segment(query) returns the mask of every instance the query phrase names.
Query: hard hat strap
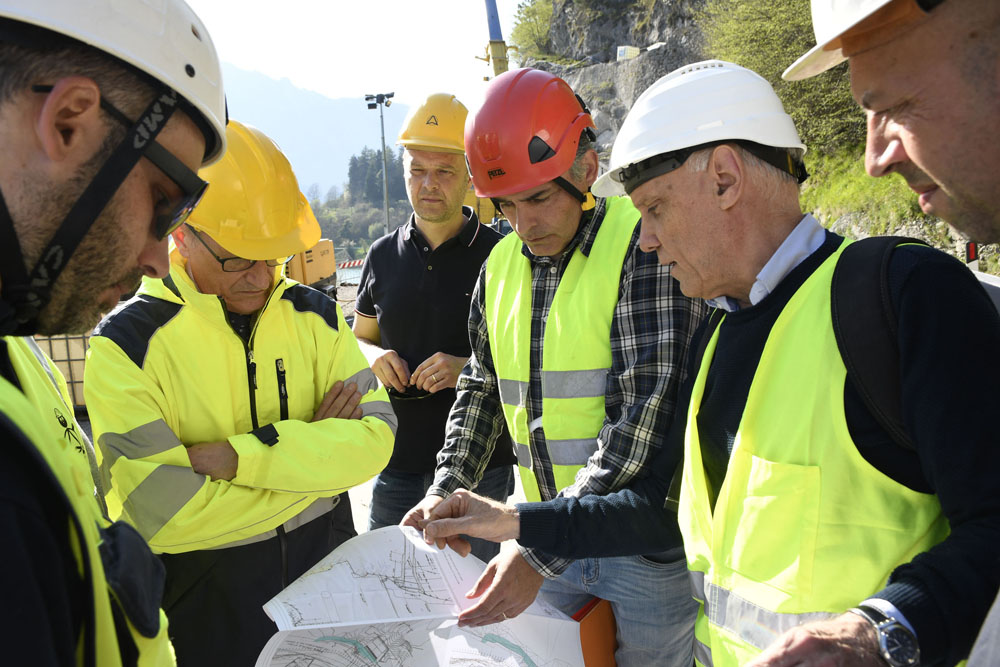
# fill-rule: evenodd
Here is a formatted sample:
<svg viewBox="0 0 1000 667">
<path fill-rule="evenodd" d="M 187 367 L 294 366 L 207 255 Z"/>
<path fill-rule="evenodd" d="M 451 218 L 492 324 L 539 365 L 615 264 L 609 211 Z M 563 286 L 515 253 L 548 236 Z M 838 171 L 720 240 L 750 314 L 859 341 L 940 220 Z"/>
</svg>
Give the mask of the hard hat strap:
<svg viewBox="0 0 1000 667">
<path fill-rule="evenodd" d="M 163 88 L 128 131 L 69 211 L 28 277 L 23 273 L 24 259 L 19 245 L 5 244 L 1 299 L 15 311 L 13 324 L 4 319 L 1 327 L 4 334 L 30 335 L 34 333 L 39 313 L 49 302 L 53 286 L 73 254 L 97 218 L 144 153 L 149 144 L 154 141 L 178 106 L 178 96 L 175 91 Z M 0 227 L 8 227 L 7 235 L 13 234 L 13 223 L 5 206 L 0 211 Z M 47 92 L 47 87 L 41 86 L 37 92 Z"/>
<path fill-rule="evenodd" d="M 613 177 L 622 184 L 627 194 L 631 194 L 638 187 L 650 180 L 679 168 L 694 153 L 726 144 L 735 144 L 762 160 L 780 170 L 793 176 L 800 184 L 806 180 L 808 174 L 802 161 L 794 159 L 788 149 L 762 145 L 752 141 L 736 140 L 723 140 L 698 145 L 656 155 L 636 163 L 631 164 L 617 170 Z"/>
<path fill-rule="evenodd" d="M 745 141 L 737 141 L 738 145 L 752 154 L 783 172 L 787 173 L 795 178 L 799 184 L 803 183 L 808 177 L 803 161 L 794 159 L 788 149 L 762 145 L 755 142 Z"/>
<path fill-rule="evenodd" d="M 567 180 L 562 177 L 557 177 L 552 180 L 555 183 L 567 192 L 581 203 L 581 208 L 584 212 L 595 207 L 596 203 L 593 195 L 589 190 L 585 193 L 582 192 Z"/>
<path fill-rule="evenodd" d="M 0 335 L 6 335 L 13 334 L 18 328 L 17 310 L 8 293 L 8 285 L 27 285 L 28 277 L 18 238 L 14 228 L 12 219 L 2 193 L 0 193 L 0 276 L 2 276 L 2 294 L 0 294 Z"/>
</svg>

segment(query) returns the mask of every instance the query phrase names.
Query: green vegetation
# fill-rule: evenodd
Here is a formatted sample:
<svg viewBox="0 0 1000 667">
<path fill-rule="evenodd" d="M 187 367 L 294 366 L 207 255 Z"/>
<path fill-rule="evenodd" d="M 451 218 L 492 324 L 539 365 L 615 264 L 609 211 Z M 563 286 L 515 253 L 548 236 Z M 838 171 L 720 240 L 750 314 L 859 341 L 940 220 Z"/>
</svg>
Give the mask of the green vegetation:
<svg viewBox="0 0 1000 667">
<path fill-rule="evenodd" d="M 844 214 L 857 213 L 875 221 L 870 234 L 886 234 L 911 221 L 932 222 L 933 218 L 923 215 L 912 192 L 901 178 L 893 177 L 874 179 L 865 173 L 863 159 L 863 145 L 846 148 L 831 154 L 807 153 L 806 161 L 810 176 L 803 187 L 801 199 L 804 210 L 814 211 L 825 223 L 834 222 Z"/>
<path fill-rule="evenodd" d="M 702 28 L 706 43 L 705 56 L 731 61 L 757 72 L 771 83 L 795 122 L 801 136 L 811 150 L 826 153 L 853 146 L 863 141 L 865 131 L 863 114 L 852 99 L 844 64 L 826 74 L 803 81 L 785 82 L 780 75 L 784 69 L 814 44 L 809 4 L 800 0 L 772 0 L 766 3 L 750 3 L 739 0 L 708 0 L 696 20 Z"/>
<path fill-rule="evenodd" d="M 645 30 L 652 18 L 653 13 L 656 4 L 656 0 L 638 0 L 640 6 L 643 10 L 636 22 L 634 30 L 637 32 L 641 32 Z"/>
<path fill-rule="evenodd" d="M 519 56 L 550 60 L 554 56 L 550 53 L 552 48 L 549 36 L 553 7 L 553 0 L 524 0 L 518 4 L 515 19 L 515 25 L 511 32 L 510 39 L 511 44 L 517 48 Z"/>
<path fill-rule="evenodd" d="M 337 247 L 346 249 L 347 257 L 337 257 L 338 261 L 362 258 L 372 242 L 385 234 L 385 217 L 383 205 L 382 172 L 382 152 L 365 147 L 360 154 L 350 157 L 348 172 L 348 181 L 342 193 L 338 187 L 332 187 L 322 202 L 317 186 L 311 187 L 307 195 L 322 230 L 323 237 L 333 239 Z M 389 156 L 389 231 L 404 224 L 412 210 L 407 199 L 403 177 L 401 147 L 397 154 Z"/>
</svg>

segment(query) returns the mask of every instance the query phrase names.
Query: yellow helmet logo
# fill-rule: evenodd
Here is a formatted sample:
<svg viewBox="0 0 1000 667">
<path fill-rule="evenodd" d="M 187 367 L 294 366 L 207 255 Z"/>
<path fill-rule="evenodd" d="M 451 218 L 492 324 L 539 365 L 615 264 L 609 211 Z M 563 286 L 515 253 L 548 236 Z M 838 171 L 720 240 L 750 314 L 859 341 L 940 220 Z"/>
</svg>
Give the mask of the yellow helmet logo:
<svg viewBox="0 0 1000 667">
<path fill-rule="evenodd" d="M 436 93 L 427 97 L 423 103 L 412 109 L 403 123 L 403 128 L 399 135 L 397 143 L 407 148 L 437 152 L 464 153 L 464 127 L 468 113 L 466 108 L 454 95 L 446 93 Z"/>
</svg>

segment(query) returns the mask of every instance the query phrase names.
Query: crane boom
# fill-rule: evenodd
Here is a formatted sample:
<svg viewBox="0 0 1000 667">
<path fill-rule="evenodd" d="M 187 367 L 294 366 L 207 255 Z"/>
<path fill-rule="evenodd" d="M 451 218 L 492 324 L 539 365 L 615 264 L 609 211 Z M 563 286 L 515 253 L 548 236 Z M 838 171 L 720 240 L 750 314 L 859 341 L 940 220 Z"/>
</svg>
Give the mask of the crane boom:
<svg viewBox="0 0 1000 667">
<path fill-rule="evenodd" d="M 487 17 L 489 32 L 488 58 L 492 64 L 493 74 L 496 76 L 508 70 L 507 45 L 503 39 L 500 24 L 499 16 L 495 0 L 485 0 L 486 4 Z"/>
</svg>

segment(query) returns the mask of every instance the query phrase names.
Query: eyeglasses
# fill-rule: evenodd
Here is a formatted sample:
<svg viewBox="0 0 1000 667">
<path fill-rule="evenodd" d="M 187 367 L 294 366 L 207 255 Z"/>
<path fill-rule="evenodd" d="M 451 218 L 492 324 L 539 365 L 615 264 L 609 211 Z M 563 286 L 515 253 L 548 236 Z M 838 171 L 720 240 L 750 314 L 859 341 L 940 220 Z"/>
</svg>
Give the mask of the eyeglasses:
<svg viewBox="0 0 1000 667">
<path fill-rule="evenodd" d="M 219 257 L 205 241 L 199 232 L 189 225 L 187 228 L 202 244 L 220 264 L 224 272 L 240 272 L 245 271 L 251 268 L 259 261 L 264 261 L 266 265 L 273 268 L 281 266 L 287 263 L 291 260 L 292 256 L 277 259 L 259 260 L 252 260 L 239 257 L 229 257 L 225 258 Z"/>
<path fill-rule="evenodd" d="M 154 233 L 157 239 L 162 240 L 184 223 L 202 198 L 209 184 L 155 140 L 147 143 L 143 151 L 144 156 L 181 189 L 182 195 L 177 201 L 171 201 L 164 197 L 156 204 L 154 212 Z M 101 109 L 130 129 L 135 124 L 127 116 L 105 99 L 102 94 L 100 101 Z M 50 85 L 33 85 L 31 91 L 39 93 L 50 93 L 54 88 Z"/>
</svg>

